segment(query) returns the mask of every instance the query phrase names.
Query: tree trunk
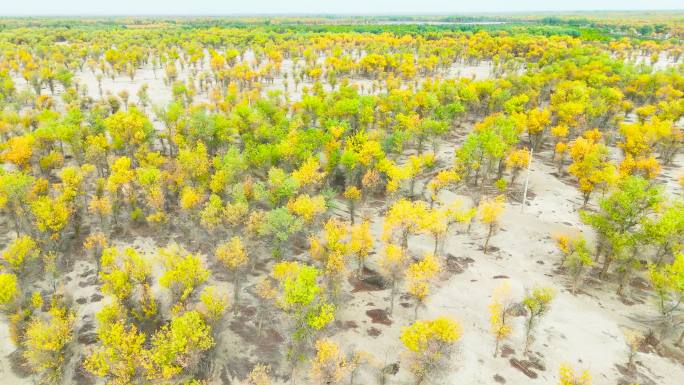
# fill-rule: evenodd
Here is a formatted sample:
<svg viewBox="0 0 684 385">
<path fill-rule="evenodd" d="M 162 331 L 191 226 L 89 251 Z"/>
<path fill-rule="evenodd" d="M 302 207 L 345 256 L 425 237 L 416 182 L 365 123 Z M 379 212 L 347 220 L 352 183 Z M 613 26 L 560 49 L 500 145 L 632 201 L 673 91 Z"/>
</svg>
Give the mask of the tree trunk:
<svg viewBox="0 0 684 385">
<path fill-rule="evenodd" d="M 396 292 L 396 277 L 393 277 L 392 280 L 391 287 L 390 300 L 390 304 L 389 315 L 392 315 L 393 311 L 395 298 Z"/>
<path fill-rule="evenodd" d="M 603 278 L 606 276 L 613 259 L 613 258 L 606 254 L 604 258 L 604 261 L 602 269 L 600 273 L 600 277 Z"/>
<path fill-rule="evenodd" d="M 531 344 L 532 340 L 532 327 L 533 329 L 534 316 L 531 312 L 530 316 L 527 321 L 526 326 L 526 332 L 524 350 L 524 354 L 528 354 L 529 352 L 529 348 Z"/>
<path fill-rule="evenodd" d="M 488 232 L 483 248 L 484 250 L 483 249 L 484 254 L 487 254 L 487 251 L 488 245 L 491 235 L 492 234 L 494 225 L 492 224 L 490 224 Z"/>
<path fill-rule="evenodd" d="M 234 296 L 233 313 L 236 314 L 238 313 L 239 303 L 239 289 L 240 291 L 239 285 L 240 281 L 239 276 L 239 269 L 234 270 Z"/>
<path fill-rule="evenodd" d="M 353 200 L 349 200 L 350 217 L 350 221 L 353 226 L 355 223 L 355 203 Z"/>
</svg>

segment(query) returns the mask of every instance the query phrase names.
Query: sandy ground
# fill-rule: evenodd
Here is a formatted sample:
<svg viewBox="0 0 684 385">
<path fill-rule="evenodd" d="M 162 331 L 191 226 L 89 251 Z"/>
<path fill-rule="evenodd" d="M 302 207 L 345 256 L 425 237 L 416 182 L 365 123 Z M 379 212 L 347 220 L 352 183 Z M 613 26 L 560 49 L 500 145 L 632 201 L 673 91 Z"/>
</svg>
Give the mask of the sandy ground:
<svg viewBox="0 0 684 385">
<path fill-rule="evenodd" d="M 551 236 L 556 233 L 584 233 L 591 239 L 590 231 L 580 222 L 577 210 L 581 203 L 580 195 L 572 184 L 553 175 L 557 169 L 548 161 L 550 154 L 542 151 L 534 160 L 530 175 L 530 200 L 522 211 L 520 203 L 510 200 L 503 215 L 500 227 L 489 244 L 499 249 L 486 255 L 480 250 L 486 231 L 475 223 L 470 234 L 453 227 L 445 242 L 441 255 L 469 261 L 462 272 L 444 272 L 433 288 L 425 307 L 419 310 L 419 318 L 427 319 L 442 315 L 452 316 L 463 325 L 463 335 L 451 368 L 435 384 L 492 384 L 503 380 L 507 384 L 556 384 L 558 366 L 565 361 L 578 369 L 590 369 L 596 385 L 614 385 L 624 377 L 617 366 L 626 364 L 628 349 L 622 332 L 627 329 L 647 330 L 652 327 L 657 315 L 651 298 L 644 290 L 635 290 L 636 303 L 627 305 L 616 296 L 614 284 L 590 278 L 577 295 L 571 295 L 569 279 L 556 271 L 560 257 Z M 388 384 L 412 384 L 411 375 L 401 363 L 400 328 L 409 324 L 413 314 L 413 302 L 405 297 L 397 299 L 394 313 L 387 324 L 373 322 L 367 311 L 384 310 L 389 304 L 389 290 L 359 291 L 345 298 L 337 316 L 336 326 L 326 334 L 348 351 L 356 349 L 372 352 L 377 363 L 383 365 L 400 362 L 398 374 L 388 376 Z M 216 384 L 235 384 L 235 378 L 242 378 L 254 363 L 264 361 L 273 364 L 283 384 L 289 371 L 283 361 L 282 331 L 277 322 L 267 323 L 261 337 L 256 337 L 250 315 L 254 310 L 253 285 L 271 268 L 261 263 L 245 282 L 239 316 L 228 315 L 215 352 L 219 358 Z M 523 317 L 515 317 L 513 334 L 505 343 L 508 347 L 506 357 L 493 358 L 494 341 L 489 329 L 488 305 L 494 288 L 506 279 L 511 283 L 514 299 L 521 299 L 525 291 L 535 285 L 552 286 L 558 291 L 551 310 L 540 322 L 532 349 L 541 362 L 541 368 L 532 368 L 534 380 L 512 365 L 511 359 L 523 360 L 522 347 L 524 338 Z M 100 297 L 98 288 L 94 281 L 94 266 L 88 261 L 82 259 L 64 279 L 65 291 L 73 294 L 74 308 L 78 317 L 76 328 L 79 341 L 73 344 L 65 383 L 75 383 L 75 361 L 88 350 L 84 342 L 94 331 L 93 315 L 108 300 Z M 678 385 L 684 377 L 684 365 L 651 352 L 637 354 L 638 380 L 641 384 Z M 161 106 L 171 100 L 171 93 L 162 80 L 162 71 L 158 70 L 156 78 L 150 67 L 138 71 L 133 82 L 128 78 L 104 79 L 103 88 L 115 94 L 126 88 L 136 102 L 135 93 L 143 82 L 149 85 L 152 104 Z M 32 379 L 13 369 L 8 355 L 16 350 L 9 338 L 7 323 L 2 321 L 0 328 L 0 385 L 32 384 Z M 682 170 L 684 155 L 675 159 L 675 166 L 665 169 L 661 179 L 666 183 L 669 195 L 682 194 L 674 179 Z M 491 64 L 483 64 L 449 70 L 450 74 L 478 78 L 492 76 Z M 369 202 L 360 211 L 371 217 L 373 232 L 379 240 L 382 227 L 381 204 L 373 205 Z M 137 237 L 119 246 L 131 245 L 152 259 L 158 244 L 153 238 Z M 210 281 L 228 294 L 233 290 L 228 278 L 209 257 L 206 264 L 215 271 Z M 413 236 L 409 243 L 411 254 L 417 256 L 432 250 L 433 241 L 429 237 Z M 90 96 L 99 97 L 97 81 L 90 71 L 77 74 L 80 83 L 87 84 Z M 452 160 L 457 141 L 441 143 L 438 153 L 443 164 L 448 165 Z M 366 365 L 357 374 L 357 384 L 374 384 L 377 371 Z M 459 198 L 469 203 L 469 198 L 445 191 L 440 197 L 445 204 Z M 307 365 L 300 365 L 297 384 L 306 384 Z M 376 254 L 367 264 L 371 270 L 378 271 L 377 257 L 382 251 L 376 248 Z M 345 204 L 339 203 L 336 213 L 345 216 Z M 279 78 L 272 87 L 282 88 L 283 79 Z M 0 236 L 3 245 L 11 234 Z M 302 84 L 292 98 L 300 97 Z M 196 245 L 184 245 L 191 251 L 196 251 Z M 353 287 L 347 282 L 345 289 L 349 293 Z M 518 189 L 524 178 L 518 177 Z M 264 255 L 267 250 L 253 250 Z"/>
</svg>

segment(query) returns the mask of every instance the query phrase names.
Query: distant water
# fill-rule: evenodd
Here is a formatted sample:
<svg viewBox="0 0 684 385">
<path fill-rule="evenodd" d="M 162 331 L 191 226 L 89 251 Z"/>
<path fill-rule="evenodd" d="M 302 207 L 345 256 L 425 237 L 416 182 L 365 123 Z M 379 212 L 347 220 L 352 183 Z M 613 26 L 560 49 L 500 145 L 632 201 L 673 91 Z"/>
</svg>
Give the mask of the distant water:
<svg viewBox="0 0 684 385">
<path fill-rule="evenodd" d="M 506 24 L 509 22 L 501 21 L 484 21 L 462 22 L 435 21 L 406 20 L 399 20 L 395 21 L 384 21 L 370 22 L 370 24 L 389 25 L 402 25 L 406 24 L 411 25 L 497 25 Z"/>
</svg>

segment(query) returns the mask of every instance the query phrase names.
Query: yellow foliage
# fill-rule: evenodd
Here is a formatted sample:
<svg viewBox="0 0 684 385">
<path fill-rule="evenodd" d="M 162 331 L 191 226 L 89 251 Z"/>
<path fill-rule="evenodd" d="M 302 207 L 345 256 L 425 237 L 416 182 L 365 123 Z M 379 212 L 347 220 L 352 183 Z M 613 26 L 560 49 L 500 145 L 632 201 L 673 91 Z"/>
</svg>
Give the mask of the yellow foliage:
<svg viewBox="0 0 684 385">
<path fill-rule="evenodd" d="M 406 274 L 408 292 L 418 300 L 418 302 L 423 302 L 429 293 L 429 286 L 431 282 L 440 271 L 440 266 L 436 257 L 431 254 L 426 254 L 421 261 L 413 263 L 407 267 Z"/>
<path fill-rule="evenodd" d="M 270 366 L 267 365 L 257 364 L 247 377 L 245 385 L 268 385 L 273 384 L 269 376 L 270 370 Z"/>
<path fill-rule="evenodd" d="M 302 194 L 288 202 L 287 207 L 289 211 L 303 218 L 307 222 L 312 222 L 315 217 L 325 212 L 326 208 L 325 202 L 325 198 L 321 195 L 314 196 L 313 198 L 306 194 Z"/>
<path fill-rule="evenodd" d="M 127 327 L 123 321 L 119 320 L 114 322 L 102 325 L 98 330 L 98 336 L 102 346 L 97 348 L 85 361 L 83 365 L 89 372 L 100 377 L 105 377 L 109 379 L 108 384 L 116 385 L 133 383 L 136 374 L 142 363 L 144 352 L 145 335 L 138 332 L 134 325 Z"/>
<path fill-rule="evenodd" d="M 316 186 L 322 181 L 326 174 L 323 172 L 319 171 L 320 167 L 318 160 L 314 157 L 310 157 L 301 165 L 299 169 L 292 172 L 292 176 L 302 187 L 307 186 Z"/>
<path fill-rule="evenodd" d="M 112 210 L 112 205 L 108 197 L 104 196 L 100 197 L 93 197 L 90 201 L 88 207 L 89 212 L 103 217 L 111 214 Z"/>
<path fill-rule="evenodd" d="M 346 245 L 342 242 L 348 233 L 348 226 L 343 222 L 335 218 L 331 217 L 324 226 L 324 231 L 326 243 L 329 250 L 334 251 L 346 252 Z"/>
<path fill-rule="evenodd" d="M 345 199 L 352 200 L 359 200 L 361 197 L 361 191 L 355 186 L 350 186 L 344 191 L 343 195 Z"/>
<path fill-rule="evenodd" d="M 14 302 L 18 298 L 19 294 L 19 289 L 16 275 L 9 273 L 0 273 L 0 307 L 6 307 Z"/>
<path fill-rule="evenodd" d="M 248 261 L 248 256 L 243 245 L 242 241 L 238 236 L 234 236 L 227 242 L 222 243 L 218 245 L 215 251 L 215 254 L 218 260 L 222 262 L 228 269 L 233 270 L 245 265 Z"/>
<path fill-rule="evenodd" d="M 25 263 L 32 259 L 34 259 L 38 257 L 40 250 L 34 240 L 29 236 L 21 236 L 21 237 L 14 239 L 5 249 L 2 253 L 2 259 L 15 271 L 23 271 L 25 267 Z"/>
<path fill-rule="evenodd" d="M 408 368 L 416 377 L 418 383 L 422 383 L 422 380 L 432 371 L 448 364 L 454 346 L 461 336 L 461 326 L 451 318 L 442 316 L 433 320 L 421 321 L 416 321 L 411 325 L 402 329 L 400 338 L 405 347 L 409 350 L 409 356 Z"/>
<path fill-rule="evenodd" d="M 220 319 L 228 306 L 228 302 L 225 296 L 220 294 L 215 286 L 206 286 L 201 294 L 200 299 L 203 309 L 203 314 L 208 321 L 215 322 Z"/>
<path fill-rule="evenodd" d="M 52 232 L 54 236 L 66 226 L 70 215 L 70 211 L 66 204 L 61 199 L 55 199 L 45 196 L 41 196 L 32 202 L 31 206 L 31 210 L 35 218 L 35 224 L 38 229 L 43 232 Z"/>
<path fill-rule="evenodd" d="M 416 321 L 411 326 L 402 328 L 401 340 L 405 347 L 411 351 L 416 352 L 424 352 L 428 351 L 431 344 L 439 343 L 452 344 L 459 340 L 462 333 L 461 326 L 455 321 L 448 317 L 442 316 L 433 320 L 423 321 Z"/>
<path fill-rule="evenodd" d="M 229 203 L 225 205 L 224 212 L 224 217 L 227 223 L 233 226 L 237 226 L 243 223 L 246 217 L 249 212 L 249 207 L 247 203 L 238 201 L 239 202 Z M 258 212 L 252 212 L 250 218 L 248 222 L 248 226 L 259 214 Z"/>
<path fill-rule="evenodd" d="M 588 370 L 584 370 L 581 374 L 576 374 L 571 366 L 567 364 L 561 364 L 559 371 L 559 380 L 558 385 L 591 385 L 591 376 Z"/>
<path fill-rule="evenodd" d="M 360 258 L 363 258 L 370 254 L 373 248 L 373 237 L 370 231 L 370 222 L 365 219 L 362 223 L 352 226 L 350 234 L 351 234 L 349 244 L 349 251 L 355 254 Z"/>
<path fill-rule="evenodd" d="M 497 223 L 501 214 L 504 209 L 505 198 L 502 194 L 492 199 L 484 199 L 480 202 L 479 209 L 480 218 L 481 222 L 488 225 Z"/>
<path fill-rule="evenodd" d="M 508 337 L 512 331 L 512 327 L 507 313 L 510 310 L 511 302 L 510 294 L 511 290 L 510 285 L 508 281 L 505 281 L 495 288 L 490 305 L 489 306 L 491 331 L 497 341 L 497 349 L 499 341 L 500 341 Z"/>
<path fill-rule="evenodd" d="M 319 384 L 328 385 L 338 383 L 342 380 L 346 372 L 346 364 L 341 355 L 339 347 L 336 343 L 326 339 L 322 339 L 315 342 L 316 353 L 312 362 L 311 375 L 315 382 Z"/>
<path fill-rule="evenodd" d="M 446 169 L 438 172 L 428 183 L 427 187 L 431 193 L 431 198 L 434 202 L 438 199 L 438 195 L 439 191 L 461 180 L 461 177 L 458 172 L 454 169 Z"/>
<path fill-rule="evenodd" d="M 180 196 L 180 207 L 184 210 L 191 210 L 197 207 L 201 203 L 203 196 L 201 192 L 194 188 L 190 186 L 185 186 L 182 190 Z"/>
<path fill-rule="evenodd" d="M 519 169 L 526 168 L 530 161 L 530 154 L 529 150 L 525 149 L 519 149 L 512 151 L 509 155 L 506 160 L 506 167 L 509 169 Z"/>
<path fill-rule="evenodd" d="M 72 340 L 75 315 L 63 309 L 54 307 L 50 310 L 48 320 L 43 320 L 39 318 L 33 318 L 27 327 L 25 337 L 23 341 L 24 350 L 23 355 L 32 371 L 41 376 L 41 382 L 49 384 L 60 383 L 65 361 L 65 346 Z"/>
<path fill-rule="evenodd" d="M 654 156 L 633 158 L 631 154 L 627 154 L 619 166 L 619 170 L 622 177 L 626 177 L 632 175 L 640 175 L 647 179 L 652 179 L 658 176 L 661 170 L 661 166 L 657 159 Z"/>
<path fill-rule="evenodd" d="M 402 243 L 402 247 L 405 247 L 406 238 L 409 234 L 414 233 L 419 229 L 421 220 L 428 211 L 428 207 L 426 203 L 422 201 L 418 201 L 412 202 L 405 199 L 401 199 L 393 204 L 386 215 L 383 230 L 383 240 L 388 241 L 398 232 Z"/>
<path fill-rule="evenodd" d="M 21 168 L 26 168 L 29 164 L 33 151 L 33 147 L 35 140 L 32 135 L 24 135 L 22 136 L 15 136 L 10 138 L 4 145 L 5 150 L 0 155 L 0 160 L 12 163 Z"/>
</svg>

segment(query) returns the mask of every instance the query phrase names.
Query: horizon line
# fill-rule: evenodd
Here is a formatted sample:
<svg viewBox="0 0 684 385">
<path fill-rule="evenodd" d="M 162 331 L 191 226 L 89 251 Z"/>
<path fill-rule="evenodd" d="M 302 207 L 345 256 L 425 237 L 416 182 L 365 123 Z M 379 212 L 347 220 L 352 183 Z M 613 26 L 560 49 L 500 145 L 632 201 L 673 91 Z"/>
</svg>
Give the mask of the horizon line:
<svg viewBox="0 0 684 385">
<path fill-rule="evenodd" d="M 460 16 L 465 15 L 472 16 L 485 15 L 489 16 L 517 14 L 522 15 L 545 13 L 558 14 L 604 12 L 684 12 L 684 7 L 669 9 L 665 8 L 659 9 L 586 9 L 564 10 L 520 10 L 486 11 L 440 12 L 411 12 L 377 13 L 373 12 L 363 13 L 328 12 L 270 12 L 200 13 L 114 13 L 109 14 L 103 13 L 49 13 L 43 14 L 37 13 L 31 14 L 27 13 L 5 14 L 0 14 L 0 18 L 20 18 L 43 17 L 51 18 L 58 17 L 72 17 L 76 18 L 89 17 L 178 17 L 182 18 L 195 17 L 259 17 L 278 17 L 286 16 L 291 17 L 295 16 L 304 17 L 332 17 L 336 16 L 351 17 L 382 17 L 405 16 L 419 16 L 423 17 L 432 16 Z"/>
</svg>

